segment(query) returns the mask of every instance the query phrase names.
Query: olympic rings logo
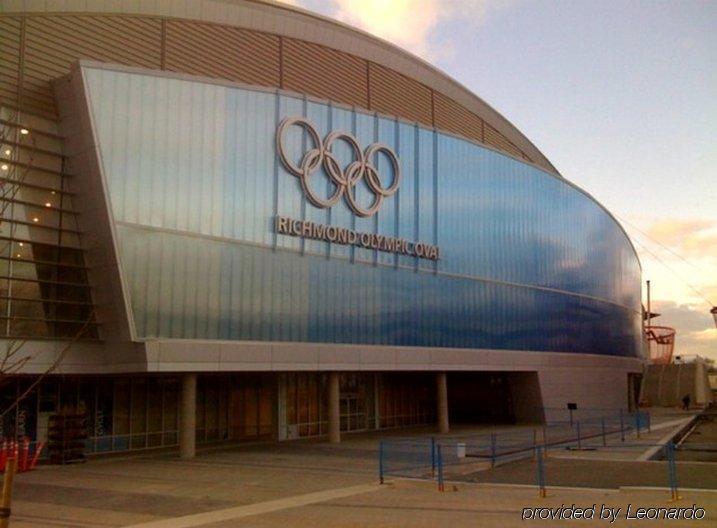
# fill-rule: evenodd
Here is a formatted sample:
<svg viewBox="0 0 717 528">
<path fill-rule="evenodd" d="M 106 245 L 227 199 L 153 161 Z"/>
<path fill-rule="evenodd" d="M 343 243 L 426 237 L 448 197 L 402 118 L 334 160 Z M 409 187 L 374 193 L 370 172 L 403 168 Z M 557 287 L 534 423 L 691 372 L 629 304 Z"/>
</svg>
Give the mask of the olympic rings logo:
<svg viewBox="0 0 717 528">
<path fill-rule="evenodd" d="M 340 200 L 343 196 L 349 208 L 359 217 L 369 217 L 375 214 L 381 206 L 383 199 L 392 195 L 396 192 L 400 183 L 401 173 L 399 161 L 396 155 L 388 145 L 381 143 L 372 143 L 363 152 L 356 137 L 346 132 L 330 132 L 322 142 L 316 128 L 311 121 L 300 117 L 289 117 L 280 122 L 276 135 L 276 144 L 279 157 L 286 169 L 300 180 L 303 191 L 309 201 L 318 208 L 330 208 Z M 298 166 L 292 161 L 288 159 L 284 143 L 286 130 L 293 126 L 298 126 L 307 132 L 313 146 L 304 154 Z M 335 189 L 332 195 L 326 199 L 319 198 L 310 188 L 309 181 L 322 164 Z M 393 180 L 390 186 L 383 188 L 377 169 L 373 163 L 374 157 L 382 152 L 391 163 L 393 171 Z M 331 148 L 338 141 L 342 141 L 350 147 L 353 153 L 354 160 L 342 169 Z M 374 196 L 373 201 L 367 209 L 363 207 L 356 201 L 355 186 L 363 179 Z"/>
</svg>

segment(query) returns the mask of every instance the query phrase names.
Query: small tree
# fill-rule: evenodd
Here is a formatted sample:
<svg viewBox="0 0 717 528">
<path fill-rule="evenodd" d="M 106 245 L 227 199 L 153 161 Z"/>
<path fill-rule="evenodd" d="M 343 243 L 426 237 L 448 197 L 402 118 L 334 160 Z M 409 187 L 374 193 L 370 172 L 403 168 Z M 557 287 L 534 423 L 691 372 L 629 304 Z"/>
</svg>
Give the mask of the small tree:
<svg viewBox="0 0 717 528">
<path fill-rule="evenodd" d="M 11 404 L 4 409 L 0 409 L 0 424 L 8 413 L 16 408 L 22 400 L 28 396 L 40 383 L 45 377 L 55 371 L 60 365 L 74 344 L 80 340 L 93 321 L 94 315 L 93 310 L 80 329 L 71 340 L 63 348 L 57 355 L 51 364 L 43 371 L 39 374 L 34 374 L 35 378 L 31 384 L 18 396 L 14 400 Z M 22 367 L 34 358 L 31 352 L 24 356 L 20 351 L 22 350 L 27 341 L 12 341 L 11 339 L 10 343 L 20 343 L 20 345 L 15 345 L 11 348 L 9 344 L 6 350 L 5 356 L 0 362 L 4 365 L 9 365 L 8 370 L 0 370 L 0 387 L 14 374 L 20 373 Z"/>
<path fill-rule="evenodd" d="M 28 363 L 32 362 L 36 353 L 31 346 L 27 345 L 33 334 L 33 329 L 28 332 L 22 331 L 18 333 L 29 333 L 29 337 L 20 339 L 16 337 L 18 332 L 15 324 L 23 321 L 22 313 L 10 309 L 13 296 L 23 298 L 23 292 L 18 293 L 12 289 L 13 263 L 17 261 L 25 262 L 15 245 L 22 247 L 25 241 L 17 238 L 17 204 L 21 202 L 20 211 L 28 205 L 16 199 L 28 175 L 35 167 L 36 135 L 23 122 L 20 110 L 6 106 L 0 105 L 0 178 L 0 225 L 8 224 L 8 232 L 0 244 L 0 256 L 7 262 L 8 287 L 0 292 L 6 300 L 4 329 L 0 333 L 6 339 L 0 347 L 0 389 L 16 375 L 21 374 Z M 69 343 L 64 347 L 47 368 L 38 374 L 34 374 L 35 378 L 26 390 L 14 399 L 10 405 L 0 411 L 0 421 L 37 387 L 44 377 L 56 370 L 74 343 L 82 337 L 93 319 L 95 313 L 91 311 L 87 320 Z"/>
</svg>

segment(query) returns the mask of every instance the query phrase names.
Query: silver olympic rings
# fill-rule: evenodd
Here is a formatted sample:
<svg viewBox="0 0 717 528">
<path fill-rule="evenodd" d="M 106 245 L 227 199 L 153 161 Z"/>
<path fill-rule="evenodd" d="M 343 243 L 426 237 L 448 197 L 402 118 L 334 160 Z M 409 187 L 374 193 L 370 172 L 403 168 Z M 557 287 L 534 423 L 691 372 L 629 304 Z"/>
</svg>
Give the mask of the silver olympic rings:
<svg viewBox="0 0 717 528">
<path fill-rule="evenodd" d="M 311 121 L 300 117 L 291 117 L 283 119 L 276 130 L 276 145 L 279 158 L 289 173 L 299 178 L 304 193 L 309 201 L 318 208 L 331 208 L 343 195 L 349 208 L 359 217 L 368 217 L 374 215 L 379 209 L 384 198 L 393 195 L 400 184 L 401 174 L 399 161 L 396 155 L 388 145 L 381 143 L 372 143 L 362 152 L 357 139 L 351 133 L 334 131 L 328 134 L 322 142 L 315 126 Z M 295 125 L 301 127 L 307 132 L 313 146 L 303 156 L 298 166 L 287 158 L 284 142 L 285 133 L 287 129 Z M 326 173 L 336 188 L 332 195 L 326 199 L 322 199 L 315 195 L 309 185 L 310 178 L 322 164 Z M 383 189 L 378 172 L 373 162 L 374 156 L 382 152 L 391 163 L 393 171 L 393 181 L 389 187 Z M 355 159 L 342 170 L 341 166 L 331 150 L 336 141 L 342 141 L 349 145 Z M 374 196 L 373 202 L 367 209 L 357 203 L 354 189 L 362 177 Z"/>
</svg>

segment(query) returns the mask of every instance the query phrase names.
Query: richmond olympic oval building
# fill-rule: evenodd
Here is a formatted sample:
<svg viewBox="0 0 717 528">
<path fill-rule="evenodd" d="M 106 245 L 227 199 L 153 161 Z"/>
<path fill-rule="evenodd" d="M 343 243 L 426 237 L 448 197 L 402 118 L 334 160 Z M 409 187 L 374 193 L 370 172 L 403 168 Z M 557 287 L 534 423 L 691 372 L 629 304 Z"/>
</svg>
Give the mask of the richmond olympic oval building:
<svg viewBox="0 0 717 528">
<path fill-rule="evenodd" d="M 570 402 L 583 408 L 631 408 L 643 363 L 640 263 L 626 234 L 602 204 L 564 178 L 522 133 L 482 100 L 432 66 L 394 46 L 349 27 L 292 7 L 256 1 L 87 2 L 83 13 L 62 3 L 6 0 L 0 13 L 2 136 L 2 329 L 5 348 L 29 359 L 5 370 L 15 376 L 1 388 L 3 409 L 26 391 L 28 395 L 2 419 L 3 435 L 46 439 L 50 417 L 62 411 L 86 416 L 86 452 L 97 453 L 180 445 L 183 455 L 192 457 L 196 443 L 241 440 L 283 440 L 323 436 L 337 442 L 343 433 L 436 423 L 443 432 L 454 423 L 550 421 Z M 35 375 L 53 369 L 38 385 Z"/>
</svg>

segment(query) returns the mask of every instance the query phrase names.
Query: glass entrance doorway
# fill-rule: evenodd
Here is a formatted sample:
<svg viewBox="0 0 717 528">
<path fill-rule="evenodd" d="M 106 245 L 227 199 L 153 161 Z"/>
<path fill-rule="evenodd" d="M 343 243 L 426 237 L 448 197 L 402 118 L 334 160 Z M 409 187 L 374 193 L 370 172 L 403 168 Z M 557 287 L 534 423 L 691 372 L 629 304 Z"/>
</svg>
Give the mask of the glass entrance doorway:
<svg viewBox="0 0 717 528">
<path fill-rule="evenodd" d="M 369 377 L 364 374 L 356 373 L 346 373 L 341 375 L 340 380 L 340 427 L 341 431 L 364 431 L 369 429 L 369 417 L 367 412 L 368 400 L 367 393 L 374 387 L 367 382 Z"/>
</svg>

